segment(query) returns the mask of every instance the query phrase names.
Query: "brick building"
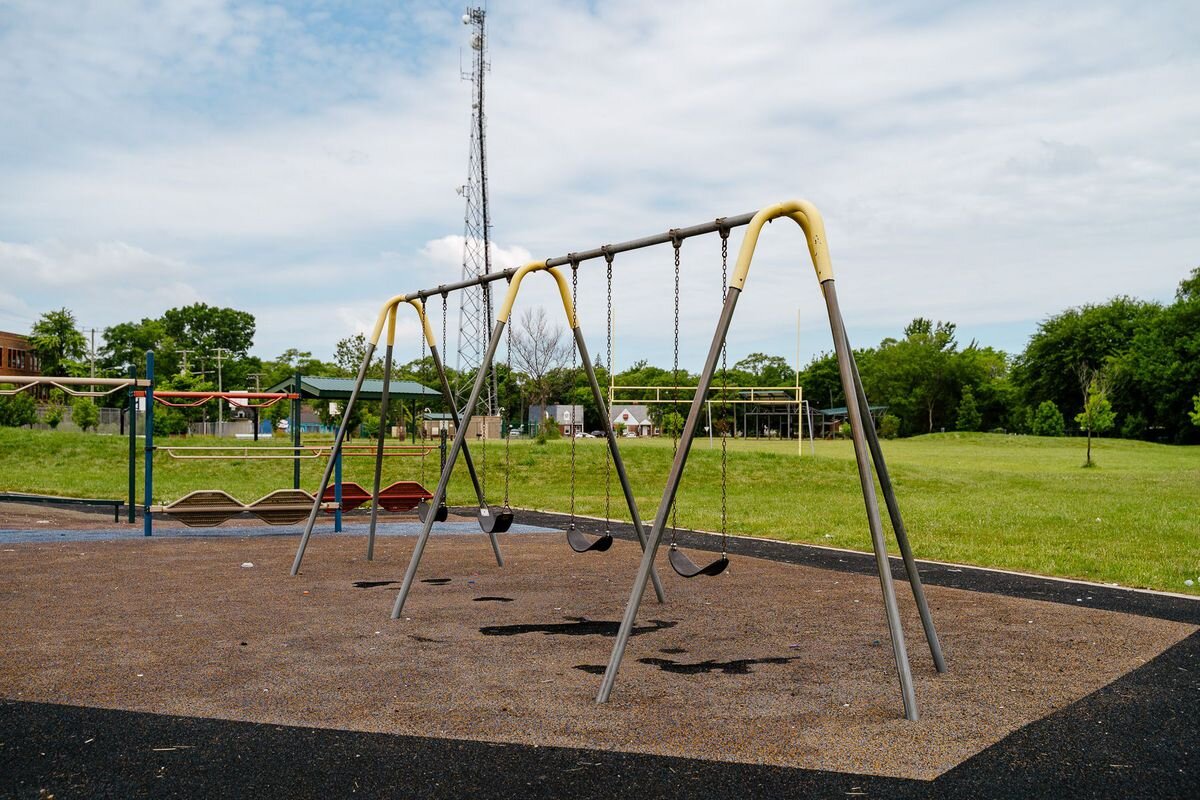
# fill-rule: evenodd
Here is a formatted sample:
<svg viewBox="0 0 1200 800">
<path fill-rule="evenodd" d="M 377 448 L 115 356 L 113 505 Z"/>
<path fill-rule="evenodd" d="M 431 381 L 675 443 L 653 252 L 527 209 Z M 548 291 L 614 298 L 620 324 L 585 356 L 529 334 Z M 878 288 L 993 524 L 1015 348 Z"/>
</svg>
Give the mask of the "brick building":
<svg viewBox="0 0 1200 800">
<path fill-rule="evenodd" d="M 39 359 L 33 351 L 27 337 L 10 332 L 0 331 L 0 374 L 26 376 L 40 376 L 40 366 Z"/>
</svg>

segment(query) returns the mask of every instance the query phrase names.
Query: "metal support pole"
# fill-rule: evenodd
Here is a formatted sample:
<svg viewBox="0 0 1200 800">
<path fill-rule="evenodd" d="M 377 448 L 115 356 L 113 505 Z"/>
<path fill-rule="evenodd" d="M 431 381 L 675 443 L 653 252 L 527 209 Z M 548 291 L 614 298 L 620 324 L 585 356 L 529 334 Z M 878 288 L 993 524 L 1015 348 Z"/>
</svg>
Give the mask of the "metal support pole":
<svg viewBox="0 0 1200 800">
<path fill-rule="evenodd" d="M 335 460 L 334 492 L 335 514 L 335 524 L 334 531 L 340 533 L 342 530 L 342 518 L 343 466 L 342 450 L 339 446 L 333 455 Z"/>
<path fill-rule="evenodd" d="M 901 553 L 925 634 L 937 672 L 945 673 L 947 668 L 923 588 L 918 569 L 907 534 L 893 486 L 874 424 L 866 425 L 866 438 L 897 541 Z M 861 414 L 869 416 L 869 402 L 848 339 L 844 339 L 844 345 L 849 357 L 850 366 Z M 844 320 L 840 320 L 842 331 L 845 338 Z"/>
<path fill-rule="evenodd" d="M 646 537 L 635 497 L 630 484 L 620 452 L 617 439 L 611 425 L 606 425 L 606 438 L 631 517 L 632 523 L 642 549 L 646 551 Z M 580 327 L 576 326 L 573 331 L 582 364 L 592 390 L 593 398 L 602 419 L 610 419 L 608 411 Z M 651 578 L 658 602 L 664 603 L 664 593 L 658 574 L 652 570 Z"/>
<path fill-rule="evenodd" d="M 150 509 L 153 499 L 153 419 L 154 401 L 153 397 L 154 383 L 154 351 L 146 351 L 146 368 L 147 384 L 145 394 L 146 412 L 145 410 L 144 473 L 143 521 L 144 536 L 148 537 L 152 536 L 152 515 Z"/>
<path fill-rule="evenodd" d="M 905 717 L 913 722 L 919 718 L 912 678 L 883 532 L 877 496 L 874 489 L 862 410 L 857 402 L 850 401 L 857 396 L 851 361 L 849 343 L 843 325 L 833 280 L 827 279 L 821 283 L 828 311 L 843 389 L 847 400 L 847 407 L 856 459 L 883 596 L 887 621 L 902 694 Z"/>
<path fill-rule="evenodd" d="M 259 411 L 258 407 L 252 410 L 254 428 L 253 433 L 253 441 L 258 442 L 259 440 L 259 430 L 260 426 Z"/>
<path fill-rule="evenodd" d="M 128 467 L 128 524 L 134 524 L 136 517 L 136 398 L 136 384 L 130 386 L 128 401 L 129 460 Z M 131 364 L 129 370 L 130 378 L 136 381 L 137 373 L 136 366 Z"/>
<path fill-rule="evenodd" d="M 301 375 L 299 371 L 295 373 L 293 392 L 298 396 L 291 401 L 291 407 L 289 425 L 289 430 L 295 450 L 293 460 L 293 489 L 300 489 L 300 473 L 301 469 L 300 458 L 301 433 L 300 429 L 301 419 Z"/>
<path fill-rule="evenodd" d="M 345 436 L 352 410 L 360 392 L 367 371 L 376 346 L 373 341 L 367 344 L 366 352 L 349 399 L 347 402 L 329 459 L 326 464 L 320 484 L 316 490 L 312 507 L 290 573 L 293 576 L 297 575 L 321 505 L 323 495 L 335 466 L 339 461 L 342 444 Z"/>
<path fill-rule="evenodd" d="M 393 355 L 393 345 L 390 341 L 385 350 L 384 369 L 382 384 L 378 437 L 374 475 L 371 515 L 368 536 L 367 553 L 366 557 L 368 561 L 373 560 L 373 554 L 379 506 L 379 500 L 383 455 L 387 425 L 390 380 Z"/>
<path fill-rule="evenodd" d="M 640 605 L 675 497 L 702 412 L 704 404 L 740 292 L 738 288 L 730 286 L 717 326 L 681 436 L 643 556 L 597 698 L 598 703 L 606 702 L 610 696 Z"/>
<path fill-rule="evenodd" d="M 487 350 L 477 373 L 471 394 L 461 416 L 461 421 L 456 429 L 455 439 L 431 502 L 431 507 L 436 509 L 445 498 L 448 484 L 456 459 L 464 444 L 469 423 L 487 377 L 487 373 L 493 361 L 505 325 L 503 321 L 497 320 Z M 422 531 L 415 546 L 399 592 L 393 607 L 391 618 L 396 619 L 400 617 L 436 517 L 436 514 L 429 514 L 424 522 Z"/>
<path fill-rule="evenodd" d="M 437 347 L 431 345 L 430 354 L 437 372 L 444 401 L 449 411 L 452 423 L 457 431 L 461 427 L 453 393 Z M 483 509 L 487 504 L 469 449 L 464 441 L 462 451 L 462 455 L 476 493 L 479 506 Z M 446 435 L 445 426 L 442 426 L 441 463 L 443 470 L 446 462 Z"/>
</svg>

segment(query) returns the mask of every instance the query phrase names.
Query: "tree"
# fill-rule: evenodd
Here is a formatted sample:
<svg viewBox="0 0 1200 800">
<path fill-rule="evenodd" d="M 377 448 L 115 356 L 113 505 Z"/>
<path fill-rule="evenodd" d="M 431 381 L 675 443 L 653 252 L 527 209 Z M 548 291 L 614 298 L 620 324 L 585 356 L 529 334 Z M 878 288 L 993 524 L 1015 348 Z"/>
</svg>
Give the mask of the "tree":
<svg viewBox="0 0 1200 800">
<path fill-rule="evenodd" d="M 954 323 L 940 322 L 935 325 L 928 319 L 917 318 L 905 328 L 905 338 L 901 340 L 885 339 L 871 359 L 869 368 L 859 366 L 870 397 L 888 404 L 892 412 L 899 416 L 909 430 L 925 430 L 932 433 L 939 424 L 944 428 L 956 390 L 953 366 L 956 347 Z"/>
<path fill-rule="evenodd" d="M 1116 417 L 1107 396 L 1107 380 L 1101 371 L 1091 371 L 1081 368 L 1080 373 L 1081 384 L 1086 379 L 1083 409 L 1075 418 L 1076 422 L 1087 431 L 1087 458 L 1084 466 L 1090 467 L 1093 463 L 1091 456 L 1093 434 L 1103 433 L 1113 427 Z"/>
<path fill-rule="evenodd" d="M 982 418 L 976 405 L 973 392 L 970 386 L 964 386 L 962 396 L 957 411 L 956 429 L 960 431 L 975 431 L 979 430 Z"/>
<path fill-rule="evenodd" d="M 361 333 L 357 333 L 352 336 L 340 340 L 336 343 L 334 361 L 343 372 L 350 376 L 356 376 L 366 355 L 368 344 L 365 336 Z M 366 376 L 376 378 L 382 377 L 383 371 L 383 365 L 382 358 L 375 356 L 369 365 Z"/>
<path fill-rule="evenodd" d="M 146 351 L 154 351 L 156 358 L 156 372 L 166 375 L 174 374 L 179 368 L 174 341 L 168 336 L 161 320 L 144 318 L 139 322 L 124 322 L 106 328 L 103 333 L 104 343 L 100 350 L 100 361 L 103 368 L 115 371 L 133 365 L 140 370 L 145 362 Z"/>
<path fill-rule="evenodd" d="M 96 428 L 99 421 L 99 411 L 92 399 L 87 397 L 77 397 L 72 403 L 72 422 L 84 432 Z"/>
<path fill-rule="evenodd" d="M 762 386 L 782 386 L 793 385 L 795 380 L 795 371 L 789 366 L 784 358 L 779 356 L 772 356 L 759 352 L 748 355 L 735 363 L 733 369 L 745 372 L 752 379 L 755 384 Z"/>
<path fill-rule="evenodd" d="M 193 349 L 207 356 L 218 348 L 228 350 L 231 358 L 241 358 L 246 356 L 252 344 L 256 325 L 254 316 L 247 312 L 195 303 L 191 305 L 167 310 L 161 319 L 165 332 L 181 347 Z"/>
<path fill-rule="evenodd" d="M 1193 424 L 1193 425 L 1200 426 L 1200 394 L 1193 397 L 1193 411 L 1189 412 L 1189 416 Z"/>
<path fill-rule="evenodd" d="M 59 375 L 79 368 L 77 361 L 87 355 L 88 347 L 86 339 L 78 329 L 76 320 L 72 312 L 64 307 L 58 310 L 44 313 L 32 327 L 29 339 L 31 348 L 40 360 L 42 375 Z"/>
<path fill-rule="evenodd" d="M 515 367 L 526 374 L 528 379 L 525 385 L 531 403 L 545 408 L 551 393 L 550 377 L 551 373 L 564 367 L 574 345 L 565 342 L 561 325 L 551 325 L 543 308 L 523 310 L 519 330 L 515 332 L 512 342 L 512 360 Z"/>
<path fill-rule="evenodd" d="M 1030 425 L 1031 433 L 1038 436 L 1065 436 L 1065 422 L 1062 414 L 1054 403 L 1048 399 L 1039 404 L 1034 414 Z"/>
<path fill-rule="evenodd" d="M 880 420 L 879 431 L 881 436 L 886 439 L 894 439 L 899 434 L 900 426 L 900 419 L 894 415 L 890 414 L 884 414 Z"/>
</svg>

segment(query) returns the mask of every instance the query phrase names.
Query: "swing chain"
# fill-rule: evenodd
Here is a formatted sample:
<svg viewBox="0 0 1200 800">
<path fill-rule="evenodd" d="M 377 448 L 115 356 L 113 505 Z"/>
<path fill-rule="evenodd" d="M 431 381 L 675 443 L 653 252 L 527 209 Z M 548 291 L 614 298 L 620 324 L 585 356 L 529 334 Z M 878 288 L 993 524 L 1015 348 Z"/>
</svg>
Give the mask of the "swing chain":
<svg viewBox="0 0 1200 800">
<path fill-rule="evenodd" d="M 672 407 L 672 414 L 679 414 L 674 406 L 678 405 L 679 395 L 678 389 L 679 383 L 679 342 L 680 320 L 680 252 L 682 241 L 676 230 L 672 229 L 669 233 L 671 237 L 674 253 L 674 338 L 672 383 L 674 387 L 673 393 L 675 402 Z M 671 546 L 675 545 L 677 530 L 678 486 L 676 497 L 672 499 L 671 516 L 672 533 Z M 678 434 L 672 416 L 672 436 L 673 448 L 677 456 L 679 444 Z"/>
<path fill-rule="evenodd" d="M 721 505 L 720 514 L 722 545 L 722 555 L 726 555 L 727 529 L 727 432 L 723 425 L 721 437 Z M 722 305 L 726 302 L 728 294 L 728 244 L 729 228 L 720 227 L 721 245 L 722 271 Z M 723 337 L 722 346 L 722 386 L 723 412 L 728 410 L 727 340 Z"/>
<path fill-rule="evenodd" d="M 505 472 L 504 495 L 504 508 L 509 510 L 510 498 L 511 458 L 511 430 L 505 438 Z M 512 327 L 506 325 L 506 362 L 507 372 L 510 379 L 512 372 Z M 505 412 L 504 407 L 499 407 L 502 429 Z"/>
<path fill-rule="evenodd" d="M 610 388 L 613 386 L 613 359 L 612 355 L 613 345 L 612 339 L 613 327 L 612 283 L 613 269 L 613 254 L 607 245 L 602 248 L 606 263 L 607 309 L 606 347 L 606 367 Z M 610 448 L 605 446 L 605 534 L 610 533 L 611 505 L 611 473 L 612 469 Z M 613 424 L 611 418 L 605 421 L 610 430 Z M 611 391 L 608 412 L 611 415 Z"/>
<path fill-rule="evenodd" d="M 571 429 L 569 434 L 571 438 L 570 457 L 570 516 L 569 529 L 574 530 L 576 526 L 576 438 L 574 434 L 573 403 L 572 405 Z M 577 325 L 577 314 L 575 306 L 577 302 L 578 262 L 571 253 L 570 260 L 572 283 L 572 306 L 570 323 L 572 328 L 571 371 L 575 373 L 578 351 L 578 347 L 574 339 L 574 329 Z"/>
</svg>

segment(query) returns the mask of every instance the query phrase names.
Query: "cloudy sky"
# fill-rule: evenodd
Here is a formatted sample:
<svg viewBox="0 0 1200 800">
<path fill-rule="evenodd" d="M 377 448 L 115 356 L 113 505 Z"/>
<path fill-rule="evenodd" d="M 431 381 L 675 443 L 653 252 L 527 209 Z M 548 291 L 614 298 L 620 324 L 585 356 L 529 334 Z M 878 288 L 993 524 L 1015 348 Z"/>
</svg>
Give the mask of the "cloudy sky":
<svg viewBox="0 0 1200 800">
<path fill-rule="evenodd" d="M 1200 20 L 1190 3 L 713 2 L 497 2 L 490 3 L 489 158 L 496 261 L 503 266 L 653 233 L 802 196 L 824 211 L 839 289 L 853 342 L 873 345 L 917 315 L 958 322 L 960 336 L 1018 352 L 1040 319 L 1063 308 L 1125 294 L 1165 301 L 1200 256 Z M 0 1 L 0 329 L 23 331 L 45 310 L 66 305 L 90 328 L 159 314 L 171 306 L 201 301 L 252 311 L 259 321 L 255 352 L 268 358 L 294 346 L 328 358 L 337 339 L 366 328 L 385 297 L 458 277 L 470 115 L 470 87 L 459 75 L 470 54 L 460 3 L 424 2 Z M 798 228 L 779 225 L 765 231 L 730 340 L 733 358 L 758 349 L 795 358 L 799 317 L 802 357 L 830 348 L 828 328 Z M 670 363 L 671 254 L 668 248 L 617 259 L 617 366 L 642 358 Z M 707 346 L 719 301 L 719 244 L 711 238 L 688 241 L 683 250 L 683 362 L 695 369 Z M 581 316 L 595 353 L 602 351 L 603 273 L 595 264 L 581 270 Z M 419 354 L 413 320 L 405 319 L 398 349 L 404 359 Z M 545 304 L 548 281 L 531 279 L 518 305 Z"/>
</svg>

